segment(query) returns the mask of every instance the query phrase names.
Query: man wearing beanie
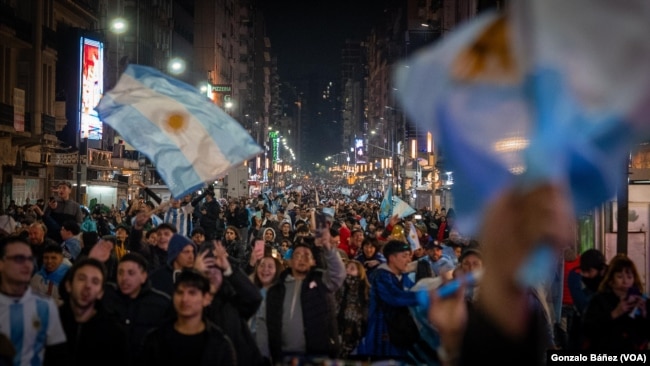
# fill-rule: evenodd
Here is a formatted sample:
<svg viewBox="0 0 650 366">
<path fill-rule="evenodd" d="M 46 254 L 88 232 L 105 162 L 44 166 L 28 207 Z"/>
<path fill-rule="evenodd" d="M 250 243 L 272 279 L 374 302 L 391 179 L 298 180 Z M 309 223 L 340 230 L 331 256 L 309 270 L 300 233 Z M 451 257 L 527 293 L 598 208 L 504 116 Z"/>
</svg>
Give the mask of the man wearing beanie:
<svg viewBox="0 0 650 366">
<path fill-rule="evenodd" d="M 184 269 L 193 267 L 195 257 L 197 248 L 193 241 L 182 235 L 174 233 L 169 242 L 167 258 L 167 264 L 155 270 L 151 275 L 151 279 L 152 287 L 165 293 L 172 296 L 174 291 L 174 278 L 175 274 L 179 273 Z"/>
</svg>

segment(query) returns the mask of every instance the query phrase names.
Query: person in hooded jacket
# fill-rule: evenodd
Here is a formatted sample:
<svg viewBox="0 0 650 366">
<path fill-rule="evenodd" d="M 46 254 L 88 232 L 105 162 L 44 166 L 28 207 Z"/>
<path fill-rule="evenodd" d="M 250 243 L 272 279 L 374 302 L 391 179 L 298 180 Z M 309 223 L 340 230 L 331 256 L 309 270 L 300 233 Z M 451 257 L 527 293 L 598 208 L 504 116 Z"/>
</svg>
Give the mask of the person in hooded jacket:
<svg viewBox="0 0 650 366">
<path fill-rule="evenodd" d="M 151 283 L 153 288 L 161 291 L 172 297 L 174 290 L 174 279 L 177 274 L 185 268 L 191 268 L 193 267 L 197 249 L 196 245 L 188 238 L 179 234 L 174 234 L 170 240 L 168 250 L 167 261 L 166 265 L 157 269 L 151 273 Z"/>
</svg>

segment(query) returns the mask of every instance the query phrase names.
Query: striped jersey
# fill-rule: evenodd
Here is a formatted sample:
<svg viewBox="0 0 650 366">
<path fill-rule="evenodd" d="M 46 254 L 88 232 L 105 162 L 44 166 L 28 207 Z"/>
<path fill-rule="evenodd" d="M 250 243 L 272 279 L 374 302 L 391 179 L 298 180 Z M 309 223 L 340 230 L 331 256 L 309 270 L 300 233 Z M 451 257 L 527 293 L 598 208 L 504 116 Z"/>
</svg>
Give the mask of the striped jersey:
<svg viewBox="0 0 650 366">
<path fill-rule="evenodd" d="M 192 224 L 191 215 L 194 211 L 194 207 L 190 204 L 189 204 L 176 208 L 170 207 L 166 212 L 164 216 L 164 222 L 168 223 L 176 227 L 177 233 L 189 237 L 191 233 L 192 229 Z"/>
<path fill-rule="evenodd" d="M 9 339 L 16 350 L 16 354 L 13 361 L 14 366 L 42 365 L 46 346 L 64 343 L 66 339 L 60 320 L 57 306 L 52 299 L 35 295 L 29 287 L 21 298 L 10 297 L 0 292 L 0 333 L 4 335 Z"/>
</svg>

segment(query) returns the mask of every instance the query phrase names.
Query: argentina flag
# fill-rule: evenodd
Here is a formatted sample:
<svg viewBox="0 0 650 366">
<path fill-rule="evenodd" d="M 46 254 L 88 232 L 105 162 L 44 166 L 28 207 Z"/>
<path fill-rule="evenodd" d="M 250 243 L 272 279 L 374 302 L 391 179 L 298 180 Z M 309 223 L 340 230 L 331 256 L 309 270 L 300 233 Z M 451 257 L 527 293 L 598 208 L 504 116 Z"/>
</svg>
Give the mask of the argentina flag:
<svg viewBox="0 0 650 366">
<path fill-rule="evenodd" d="M 173 78 L 153 68 L 130 64 L 120 78 L 115 88 L 105 94 L 96 108 L 102 121 L 114 128 L 128 143 L 151 159 L 174 197 L 179 198 L 202 187 L 205 182 L 212 181 L 222 176 L 230 169 L 263 151 L 240 124 L 210 101 L 194 87 Z"/>
</svg>

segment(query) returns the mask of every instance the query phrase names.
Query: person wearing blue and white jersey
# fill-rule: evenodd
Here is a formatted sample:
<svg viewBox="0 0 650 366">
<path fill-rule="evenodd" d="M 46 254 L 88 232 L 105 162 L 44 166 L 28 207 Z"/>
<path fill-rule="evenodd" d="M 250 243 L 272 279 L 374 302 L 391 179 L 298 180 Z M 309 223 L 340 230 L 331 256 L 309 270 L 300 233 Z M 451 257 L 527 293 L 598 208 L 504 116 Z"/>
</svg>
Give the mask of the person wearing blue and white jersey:
<svg viewBox="0 0 650 366">
<path fill-rule="evenodd" d="M 191 236 L 192 224 L 191 216 L 194 210 L 194 206 L 190 204 L 181 205 L 182 200 L 173 198 L 169 202 L 169 207 L 164 212 L 164 216 L 163 221 L 176 227 L 178 233 L 185 236 Z"/>
<path fill-rule="evenodd" d="M 8 237 L 0 245 L 0 333 L 8 338 L 16 351 L 13 361 L 13 366 L 43 365 L 46 357 L 52 357 L 55 361 L 60 354 L 66 339 L 60 320 L 57 306 L 51 298 L 42 297 L 33 293 L 29 285 L 34 268 L 34 262 L 31 247 L 24 239 L 17 237 Z"/>
</svg>

